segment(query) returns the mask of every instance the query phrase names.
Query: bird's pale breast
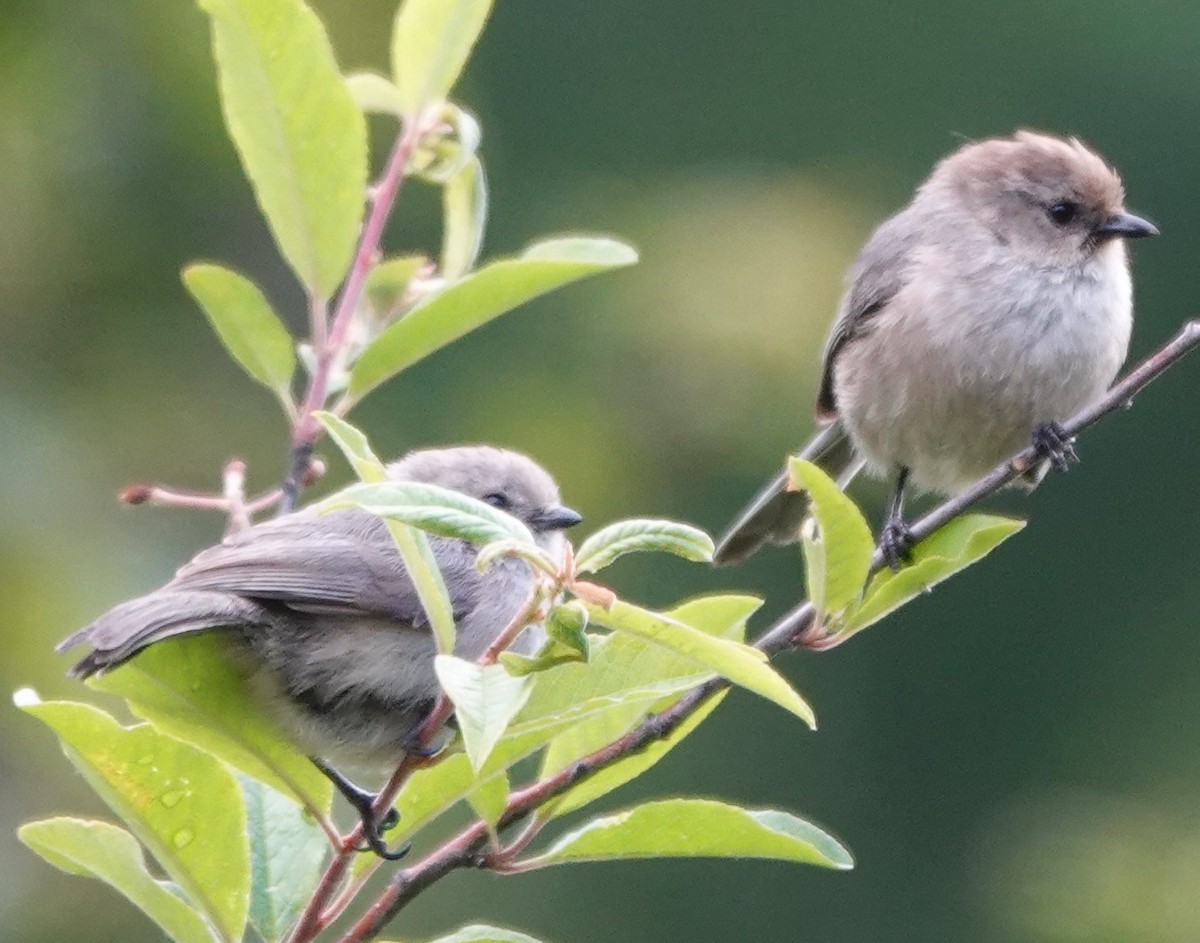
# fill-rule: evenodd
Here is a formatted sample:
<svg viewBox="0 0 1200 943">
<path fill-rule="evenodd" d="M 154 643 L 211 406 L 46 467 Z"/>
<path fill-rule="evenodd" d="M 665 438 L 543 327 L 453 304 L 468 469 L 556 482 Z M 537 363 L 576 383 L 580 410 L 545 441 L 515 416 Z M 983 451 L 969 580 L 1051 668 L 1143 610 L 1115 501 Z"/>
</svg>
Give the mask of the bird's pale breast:
<svg viewBox="0 0 1200 943">
<path fill-rule="evenodd" d="M 1131 326 L 1131 284 L 1122 244 L 1112 243 L 1101 248 L 1086 265 L 1069 268 L 1014 263 L 1010 255 L 979 253 L 968 261 L 954 248 L 929 248 L 913 259 L 913 273 L 899 293 L 873 318 L 869 330 L 846 345 L 834 367 L 838 411 L 871 469 L 882 476 L 903 465 L 911 469 L 913 483 L 923 490 L 953 494 L 1029 443 L 1033 428 L 1048 421 L 1063 421 L 1103 393 L 1115 376 L 1126 354 Z"/>
</svg>

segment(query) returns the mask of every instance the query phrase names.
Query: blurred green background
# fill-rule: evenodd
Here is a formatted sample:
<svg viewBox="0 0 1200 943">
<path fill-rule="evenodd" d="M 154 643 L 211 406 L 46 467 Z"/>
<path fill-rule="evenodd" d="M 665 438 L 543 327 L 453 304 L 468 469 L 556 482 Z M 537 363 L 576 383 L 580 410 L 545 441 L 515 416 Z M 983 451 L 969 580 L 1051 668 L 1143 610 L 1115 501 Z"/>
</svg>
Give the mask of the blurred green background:
<svg viewBox="0 0 1200 943">
<path fill-rule="evenodd" d="M 1138 311 L 1133 357 L 1149 351 L 1196 311 L 1195 264 L 1200 216 L 1200 6 L 1183 0 L 1011 0 L 1007 3 L 658 0 L 501 0 L 458 94 L 481 118 L 493 197 L 487 254 L 511 253 L 540 235 L 568 230 L 611 231 L 641 248 L 641 265 L 558 293 L 479 331 L 377 392 L 356 415 L 384 454 L 434 442 L 488 440 L 530 451 L 550 466 L 591 526 L 633 513 L 676 516 L 716 530 L 809 429 L 820 345 L 855 247 L 958 140 L 1029 126 L 1081 134 L 1123 170 L 1131 207 L 1160 223 L 1162 238 L 1135 246 Z M 1167 943 L 1200 940 L 1200 550 L 1199 360 L 1191 360 L 1082 442 L 1083 465 L 1027 499 L 1005 496 L 995 506 L 1032 518 L 1032 526 L 988 561 L 838 651 L 789 658 L 783 668 L 819 710 L 819 734 L 744 693 L 617 804 L 651 793 L 696 792 L 796 810 L 831 828 L 856 852 L 858 869 L 843 875 L 776 864 L 716 862 L 585 866 L 505 880 L 461 874 L 424 896 L 394 935 L 414 939 L 477 917 L 512 923 L 551 941 L 1109 941 Z M 249 461 L 252 488 L 271 485 L 282 470 L 283 428 L 271 396 L 240 377 L 177 282 L 180 266 L 199 256 L 227 261 L 256 276 L 299 327 L 300 307 L 221 127 L 204 17 L 185 0 L 7 0 L 0 24 L 0 592 L 5 614 L 0 690 L 34 684 L 45 697 L 80 695 L 51 644 L 113 603 L 156 586 L 221 528 L 212 516 L 118 506 L 115 491 L 134 479 L 210 488 L 231 455 Z M 14 840 L 20 821 L 58 811 L 103 813 L 39 724 L 6 707 L 0 724 L 0 941 L 155 940 L 151 925 L 107 888 L 53 871 Z M 622 592 L 657 605 L 706 589 L 747 588 L 767 595 L 766 616 L 781 612 L 802 587 L 797 554 L 784 550 L 719 573 L 669 560 L 623 563 L 611 573 Z M 383 67 L 393 0 L 319 0 L 345 67 Z M 412 184 L 388 237 L 391 249 L 437 248 L 436 194 Z M 882 492 L 869 484 L 855 490 L 877 519 Z"/>
</svg>

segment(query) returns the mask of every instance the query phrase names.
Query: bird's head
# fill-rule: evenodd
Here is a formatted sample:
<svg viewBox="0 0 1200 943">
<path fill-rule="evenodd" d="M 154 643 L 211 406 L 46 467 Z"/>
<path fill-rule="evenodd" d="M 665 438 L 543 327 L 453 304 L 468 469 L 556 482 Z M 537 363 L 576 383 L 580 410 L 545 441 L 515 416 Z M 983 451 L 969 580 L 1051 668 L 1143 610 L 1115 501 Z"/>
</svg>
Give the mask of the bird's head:
<svg viewBox="0 0 1200 943">
<path fill-rule="evenodd" d="M 451 489 L 485 502 L 517 518 L 530 529 L 541 546 L 557 556 L 563 542 L 561 531 L 580 522 L 583 516 L 562 504 L 557 484 L 547 471 L 528 457 L 512 451 L 488 446 L 459 446 L 415 451 L 388 466 L 388 476 L 396 480 L 418 481 Z"/>
<path fill-rule="evenodd" d="M 964 210 L 989 230 L 993 237 L 1019 257 L 1034 264 L 1067 267 L 1083 265 L 1100 255 L 1123 259 L 1122 240 L 1159 234 L 1154 224 L 1125 210 L 1124 190 L 1117 172 L 1076 138 L 1064 139 L 1027 131 L 1017 131 L 1012 137 L 969 143 L 941 161 L 926 186 L 960 202 Z"/>
</svg>

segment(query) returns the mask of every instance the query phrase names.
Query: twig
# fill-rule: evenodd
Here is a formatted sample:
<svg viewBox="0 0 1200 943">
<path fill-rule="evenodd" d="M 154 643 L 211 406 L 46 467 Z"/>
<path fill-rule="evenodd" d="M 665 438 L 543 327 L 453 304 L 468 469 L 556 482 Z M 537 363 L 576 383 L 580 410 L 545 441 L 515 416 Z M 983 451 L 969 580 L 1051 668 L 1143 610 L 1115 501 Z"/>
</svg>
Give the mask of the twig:
<svg viewBox="0 0 1200 943">
<path fill-rule="evenodd" d="M 324 330 L 324 310 L 316 311 L 317 300 L 312 302 L 313 342 L 315 364 L 304 400 L 294 425 L 288 466 L 278 512 L 287 513 L 295 508 L 314 445 L 322 429 L 312 414 L 325 406 L 332 374 L 343 358 L 349 331 L 370 271 L 377 259 L 385 227 L 404 179 L 413 152 L 422 134 L 422 121 L 407 121 L 394 144 L 382 177 L 374 189 L 372 203 L 355 256 L 345 283 L 327 337 Z"/>
<path fill-rule="evenodd" d="M 228 517 L 227 534 L 234 533 L 249 528 L 251 524 L 245 493 L 246 464 L 243 460 L 235 459 L 227 463 L 223 472 L 223 492 L 228 508 Z"/>
<path fill-rule="evenodd" d="M 650 716 L 628 733 L 563 770 L 512 794 L 497 828 L 502 829 L 517 822 L 585 778 L 669 735 L 710 697 L 730 684 L 724 678 L 714 678 L 688 691 L 670 707 Z M 421 892 L 456 869 L 487 866 L 487 859 L 482 853 L 489 836 L 485 824 L 476 821 L 421 861 L 399 872 L 361 918 L 341 938 L 340 943 L 364 943 L 375 938 L 389 920 Z M 1200 344 L 1200 319 L 1186 323 L 1177 336 L 1118 381 L 1106 396 L 1062 425 L 1069 435 L 1075 436 L 1112 412 L 1131 405 L 1134 396 Z M 1031 446 L 1014 456 L 958 495 L 942 502 L 910 526 L 917 542 L 986 497 L 996 493 L 1039 457 Z M 802 647 L 805 628 L 812 624 L 814 609 L 807 601 L 781 618 L 754 642 L 756 647 L 772 655 Z M 873 571 L 883 564 L 878 551 L 872 561 Z"/>
</svg>

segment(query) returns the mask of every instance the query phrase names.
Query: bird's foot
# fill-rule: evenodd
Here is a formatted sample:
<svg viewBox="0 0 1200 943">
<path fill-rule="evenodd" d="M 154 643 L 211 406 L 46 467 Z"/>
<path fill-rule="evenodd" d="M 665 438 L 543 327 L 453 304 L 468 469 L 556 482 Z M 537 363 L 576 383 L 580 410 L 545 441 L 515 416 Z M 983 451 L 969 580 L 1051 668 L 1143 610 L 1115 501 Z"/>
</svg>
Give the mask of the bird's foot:
<svg viewBox="0 0 1200 943">
<path fill-rule="evenodd" d="M 365 844 L 355 845 L 357 851 L 372 851 L 387 860 L 398 860 L 408 853 L 410 847 L 406 845 L 394 851 L 390 851 L 383 837 L 384 833 L 396 827 L 400 820 L 399 812 L 393 806 L 377 820 L 374 807 L 378 795 L 355 784 L 344 775 L 314 755 L 312 762 L 333 784 L 346 801 L 359 815 Z"/>
<path fill-rule="evenodd" d="M 911 531 L 902 519 L 897 517 L 889 519 L 885 524 L 879 537 L 879 548 L 887 565 L 894 571 L 899 571 L 904 563 L 911 561 L 912 555 L 912 548 L 915 540 Z"/>
<path fill-rule="evenodd" d="M 1068 435 L 1062 426 L 1056 422 L 1048 422 L 1037 427 L 1033 434 L 1033 444 L 1035 449 L 1050 462 L 1051 467 L 1058 472 L 1066 472 L 1072 463 L 1078 463 L 1079 459 L 1074 447 L 1074 438 Z"/>
<path fill-rule="evenodd" d="M 360 816 L 364 842 L 356 846 L 357 851 L 371 851 L 386 860 L 399 860 L 408 854 L 411 846 L 406 844 L 393 851 L 389 849 L 383 835 L 397 826 L 400 820 L 399 812 L 392 806 L 380 819 L 376 819 L 373 808 L 373 797 L 367 801 L 361 804 L 353 803 Z"/>
</svg>

